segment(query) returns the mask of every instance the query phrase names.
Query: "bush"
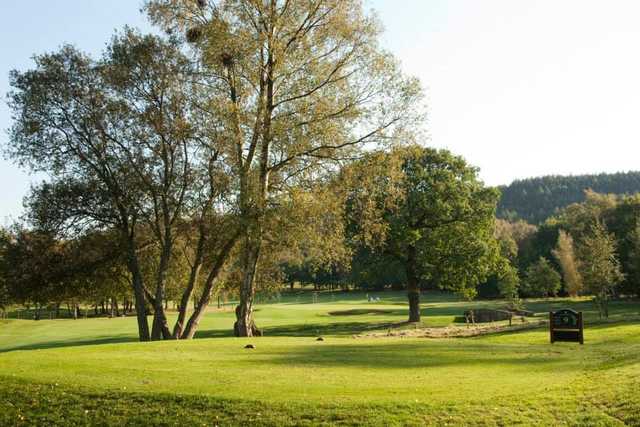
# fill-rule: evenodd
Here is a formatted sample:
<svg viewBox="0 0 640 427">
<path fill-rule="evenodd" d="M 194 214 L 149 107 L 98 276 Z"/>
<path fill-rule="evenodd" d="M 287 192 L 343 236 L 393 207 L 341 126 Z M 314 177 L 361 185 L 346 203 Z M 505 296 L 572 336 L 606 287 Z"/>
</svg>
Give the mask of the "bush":
<svg viewBox="0 0 640 427">
<path fill-rule="evenodd" d="M 540 257 L 538 261 L 529 267 L 526 272 L 524 280 L 520 288 L 521 295 L 525 297 L 545 297 L 556 296 L 561 287 L 561 276 L 552 266 L 546 258 Z"/>
</svg>

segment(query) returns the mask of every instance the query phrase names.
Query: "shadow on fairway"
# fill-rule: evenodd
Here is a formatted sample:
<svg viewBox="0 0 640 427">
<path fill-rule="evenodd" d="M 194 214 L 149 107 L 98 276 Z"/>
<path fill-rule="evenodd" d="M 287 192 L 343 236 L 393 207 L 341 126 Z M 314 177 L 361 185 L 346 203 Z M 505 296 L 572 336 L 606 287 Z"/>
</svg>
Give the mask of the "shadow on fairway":
<svg viewBox="0 0 640 427">
<path fill-rule="evenodd" d="M 584 359 L 568 351 L 560 351 L 556 348 L 524 345 L 520 346 L 497 346 L 478 344 L 467 341 L 461 346 L 453 342 L 419 341 L 408 342 L 400 340 L 392 345 L 388 343 L 359 345 L 332 344 L 330 341 L 295 349 L 295 351 L 280 354 L 276 357 L 269 359 L 268 363 L 289 366 L 305 366 L 323 368 L 345 368 L 408 369 L 453 366 L 490 366 L 521 367 L 526 370 L 537 369 L 557 369 L 578 371 L 584 369 Z M 630 362 L 636 359 L 630 357 Z"/>
<path fill-rule="evenodd" d="M 404 320 L 399 319 L 396 321 L 385 321 L 373 322 L 370 320 L 364 321 L 338 322 L 323 324 L 317 324 L 309 323 L 289 325 L 273 326 L 266 326 L 262 327 L 265 337 L 307 337 L 326 336 L 347 337 L 373 331 L 383 331 L 387 329 L 395 329 L 409 324 Z M 200 339 L 234 337 L 230 328 L 221 329 L 200 330 L 196 333 L 195 338 Z M 524 334 L 532 331 L 530 330 L 495 332 L 490 336 L 499 336 L 517 334 Z M 609 325 L 590 325 L 590 329 L 605 328 L 630 322 L 622 318 L 617 322 L 613 322 Z M 474 337 L 460 338 L 467 340 L 475 340 L 482 339 L 483 335 Z M 429 323 L 429 317 L 424 316 L 424 322 Z M 540 330 L 547 327 L 544 325 L 540 325 Z M 403 313 L 403 319 L 406 314 L 406 309 Z"/>
<path fill-rule="evenodd" d="M 580 346 L 576 344 L 562 343 L 553 345 L 549 344 L 532 344 L 524 342 L 520 344 L 497 344 L 466 339 L 416 340 L 409 341 L 400 339 L 393 343 L 380 343 L 354 344 L 333 343 L 330 338 L 320 343 L 311 342 L 306 346 L 297 348 L 293 351 L 279 354 L 267 362 L 272 364 L 291 366 L 303 366 L 323 368 L 338 368 L 342 367 L 388 369 L 404 369 L 454 366 L 465 367 L 479 366 L 484 367 L 499 367 L 543 371 L 583 371 L 591 366 L 595 369 L 602 366 L 613 367 L 620 367 L 637 364 L 639 344 L 619 346 L 617 351 L 612 353 L 609 342 Z M 593 329 L 607 329 L 615 326 L 599 326 Z"/>
<path fill-rule="evenodd" d="M 69 347 L 113 344 L 135 342 L 140 342 L 136 337 L 128 335 L 120 335 L 118 336 L 89 339 L 78 339 L 76 340 L 72 339 L 61 341 L 49 341 L 11 347 L 1 348 L 0 353 L 25 350 L 32 350 L 51 349 Z"/>
<path fill-rule="evenodd" d="M 395 327 L 405 323 L 399 322 L 383 322 L 373 323 L 369 321 L 361 322 L 339 322 L 328 324 L 305 324 L 274 326 L 266 326 L 262 328 L 265 337 L 314 337 L 319 335 L 346 336 L 356 335 L 363 332 L 380 329 Z M 196 333 L 195 338 L 215 338 L 232 337 L 234 333 L 229 329 L 216 329 L 212 330 L 201 330 Z"/>
</svg>

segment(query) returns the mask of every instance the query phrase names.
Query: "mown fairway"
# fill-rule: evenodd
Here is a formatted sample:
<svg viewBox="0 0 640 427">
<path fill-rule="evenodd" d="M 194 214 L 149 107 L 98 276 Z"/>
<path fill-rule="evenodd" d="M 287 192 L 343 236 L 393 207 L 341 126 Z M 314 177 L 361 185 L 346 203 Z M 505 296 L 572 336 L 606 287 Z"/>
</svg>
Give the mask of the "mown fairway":
<svg viewBox="0 0 640 427">
<path fill-rule="evenodd" d="M 317 304 L 310 304 L 311 296 L 287 297 L 281 303 L 260 305 L 257 322 L 266 329 L 266 338 L 238 339 L 227 336 L 233 321 L 231 313 L 212 310 L 201 327 L 201 339 L 188 342 L 135 343 L 135 319 L 96 319 L 40 321 L 12 320 L 2 324 L 0 335 L 0 425 L 39 424 L 73 423 L 138 424 L 146 422 L 174 425 L 285 424 L 514 424 L 598 424 L 607 425 L 640 424 L 640 308 L 637 303 L 619 303 L 613 306 L 614 323 L 595 325 L 591 305 L 585 301 L 531 302 L 527 307 L 542 313 L 555 305 L 587 310 L 586 346 L 562 343 L 549 345 L 547 330 L 453 339 L 379 338 L 353 339 L 352 334 L 375 329 L 383 330 L 405 318 L 406 311 L 400 294 L 382 294 L 382 303 L 367 304 L 363 294 L 323 294 Z M 467 303 L 429 294 L 424 309 L 426 326 L 445 326 L 468 305 L 476 307 L 493 303 Z M 249 342 L 257 346 L 253 351 L 242 348 Z M 323 342 L 314 341 L 318 332 L 326 338 Z"/>
</svg>

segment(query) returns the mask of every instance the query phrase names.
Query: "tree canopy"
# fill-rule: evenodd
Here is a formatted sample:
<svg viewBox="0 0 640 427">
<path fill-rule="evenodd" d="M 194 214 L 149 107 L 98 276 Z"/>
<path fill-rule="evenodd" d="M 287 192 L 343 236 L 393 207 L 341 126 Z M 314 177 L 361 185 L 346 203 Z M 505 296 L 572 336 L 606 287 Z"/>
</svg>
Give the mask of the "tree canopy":
<svg viewBox="0 0 640 427">
<path fill-rule="evenodd" d="M 173 34 L 181 34 L 191 45 L 205 73 L 210 76 L 210 83 L 201 89 L 213 100 L 202 109 L 222 128 L 225 137 L 220 139 L 231 173 L 237 185 L 237 213 L 241 224 L 240 251 L 241 285 L 235 332 L 239 335 L 250 336 L 256 332 L 253 316 L 255 285 L 266 236 L 271 233 L 269 217 L 281 215 L 279 202 L 293 187 L 320 179 L 342 162 L 348 161 L 366 146 L 377 146 L 407 136 L 423 116 L 418 111 L 422 94 L 419 82 L 403 75 L 396 60 L 381 48 L 379 42 L 381 27 L 374 16 L 366 13 L 358 0 L 271 1 L 225 0 L 210 2 L 195 2 L 191 0 L 150 0 L 146 6 L 152 21 Z"/>
<path fill-rule="evenodd" d="M 500 253 L 494 235 L 494 217 L 498 194 L 496 190 L 484 186 L 477 176 L 477 169 L 468 165 L 465 160 L 448 152 L 414 145 L 394 150 L 391 154 L 373 154 L 365 161 L 357 165 L 351 172 L 356 185 L 347 198 L 352 222 L 351 229 L 353 241 L 394 259 L 403 266 L 406 277 L 410 309 L 410 322 L 420 321 L 419 299 L 421 283 L 425 282 L 436 288 L 453 290 L 469 297 L 475 296 L 477 285 L 483 282 L 495 269 Z"/>
<path fill-rule="evenodd" d="M 421 89 L 417 80 L 404 76 L 396 60 L 379 46 L 380 26 L 374 15 L 366 13 L 359 1 L 328 0 L 283 2 L 159 0 L 146 2 L 149 18 L 171 36 L 142 35 L 128 28 L 114 37 L 100 59 L 94 59 L 67 45 L 55 53 L 37 56 L 35 69 L 11 74 L 10 104 L 15 120 L 7 153 L 21 164 L 56 177 L 34 188 L 27 203 L 32 226 L 65 237 L 116 230 L 123 245 L 137 308 L 139 335 L 142 340 L 192 337 L 214 291 L 224 275 L 239 283 L 240 304 L 237 313 L 236 334 L 250 336 L 257 331 L 253 319 L 253 299 L 259 282 L 267 283 L 278 256 L 293 259 L 295 250 L 313 252 L 311 244 L 294 245 L 291 236 L 310 225 L 310 212 L 330 209 L 330 192 L 319 191 L 337 170 L 367 148 L 409 138 L 421 121 Z M 182 281 L 178 319 L 171 329 L 163 306 L 174 280 Z M 329 235 L 340 236 L 339 210 L 333 220 L 328 212 L 315 228 Z M 196 308 L 188 317 L 187 304 L 196 289 L 200 291 Z M 152 326 L 147 325 L 147 306 L 153 314 Z"/>
</svg>

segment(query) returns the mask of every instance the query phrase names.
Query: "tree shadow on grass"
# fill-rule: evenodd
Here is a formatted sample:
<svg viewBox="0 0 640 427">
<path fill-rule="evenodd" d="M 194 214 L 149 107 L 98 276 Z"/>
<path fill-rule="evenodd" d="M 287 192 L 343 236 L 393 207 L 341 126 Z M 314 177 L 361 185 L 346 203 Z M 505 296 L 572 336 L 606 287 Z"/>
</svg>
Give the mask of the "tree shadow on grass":
<svg viewBox="0 0 640 427">
<path fill-rule="evenodd" d="M 398 323 L 396 322 L 387 321 L 379 322 L 362 321 L 362 322 L 353 321 L 351 322 L 338 322 L 326 324 L 308 324 L 288 325 L 265 328 L 265 335 L 278 337 L 283 336 L 301 337 L 308 336 L 326 335 L 339 336 L 347 336 L 356 335 L 362 332 L 392 327 Z"/>
<path fill-rule="evenodd" d="M 0 348 L 0 354 L 14 351 L 51 349 L 69 347 L 113 344 L 135 342 L 140 342 L 135 336 L 125 335 L 119 335 L 117 336 L 87 339 L 75 339 L 39 342 L 11 347 Z"/>
<path fill-rule="evenodd" d="M 423 341 L 399 341 L 395 343 L 350 345 L 346 344 L 334 344 L 328 341 L 297 348 L 293 351 L 279 354 L 265 362 L 276 365 L 339 368 L 347 367 L 351 368 L 402 369 L 431 368 L 453 366 L 467 367 L 480 366 L 488 368 L 494 366 L 527 370 L 545 370 L 580 371 L 584 369 L 583 358 L 567 351 L 563 352 L 551 347 L 547 348 L 523 346 L 478 345 L 469 343 L 461 346 L 445 342 Z"/>
<path fill-rule="evenodd" d="M 207 329 L 209 330 L 202 329 L 198 330 L 195 334 L 194 339 L 201 339 L 224 338 L 228 338 L 234 336 L 232 328 L 225 328 L 223 329 Z"/>
<path fill-rule="evenodd" d="M 397 326 L 399 322 L 380 322 L 374 323 L 367 321 L 360 322 L 339 322 L 327 324 L 315 324 L 311 323 L 276 326 L 267 326 L 263 328 L 264 336 L 269 337 L 314 337 L 318 335 L 348 336 L 372 330 Z M 85 338 L 45 341 L 22 345 L 8 346 L 0 349 L 0 354 L 12 351 L 50 349 L 68 347 L 140 342 L 135 335 L 123 335 L 86 339 Z M 227 338 L 234 336 L 231 328 L 222 328 L 220 329 L 201 329 L 196 332 L 195 339 Z"/>
<path fill-rule="evenodd" d="M 347 336 L 356 335 L 368 331 L 380 329 L 396 327 L 406 323 L 394 322 L 377 322 L 364 321 L 360 322 L 340 322 L 325 324 L 318 324 L 310 323 L 290 325 L 272 326 L 266 326 L 261 328 L 265 337 L 315 337 L 319 335 L 342 336 Z M 196 333 L 195 338 L 214 338 L 233 337 L 233 332 L 229 329 L 213 329 L 209 330 L 200 330 Z"/>
</svg>

